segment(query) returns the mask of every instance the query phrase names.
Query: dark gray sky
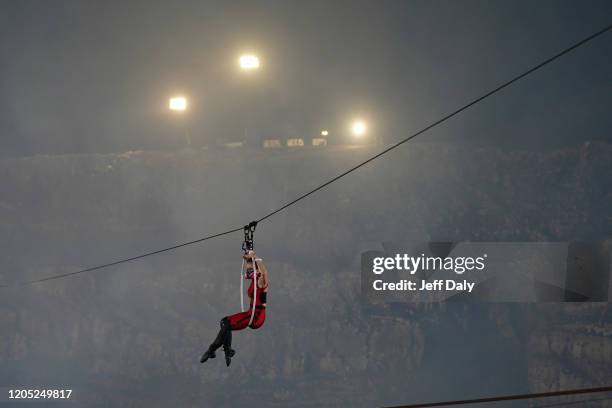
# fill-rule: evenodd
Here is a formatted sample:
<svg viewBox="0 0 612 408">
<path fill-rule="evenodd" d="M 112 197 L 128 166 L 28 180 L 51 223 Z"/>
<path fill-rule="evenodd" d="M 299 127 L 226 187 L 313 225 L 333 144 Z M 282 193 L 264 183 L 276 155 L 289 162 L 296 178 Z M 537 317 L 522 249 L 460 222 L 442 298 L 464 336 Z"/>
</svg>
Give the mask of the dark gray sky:
<svg viewBox="0 0 612 408">
<path fill-rule="evenodd" d="M 322 127 L 333 129 L 336 136 L 355 114 L 369 119 L 373 132 L 381 133 L 389 141 L 405 136 L 612 21 L 612 3 L 608 1 L 268 1 L 251 2 L 157 1 L 0 1 L 0 151 L 4 156 L 42 153 L 99 152 L 176 147 L 177 133 L 188 127 L 196 144 L 240 138 L 245 123 L 261 136 L 308 136 Z M 611 140 L 612 34 L 607 34 L 427 135 L 428 139 L 528 148 L 573 145 L 584 140 Z M 263 66 L 258 75 L 247 78 L 236 70 L 236 59 L 242 50 L 251 48 L 260 54 Z M 168 96 L 180 90 L 190 96 L 193 109 L 179 121 L 165 110 Z"/>
</svg>

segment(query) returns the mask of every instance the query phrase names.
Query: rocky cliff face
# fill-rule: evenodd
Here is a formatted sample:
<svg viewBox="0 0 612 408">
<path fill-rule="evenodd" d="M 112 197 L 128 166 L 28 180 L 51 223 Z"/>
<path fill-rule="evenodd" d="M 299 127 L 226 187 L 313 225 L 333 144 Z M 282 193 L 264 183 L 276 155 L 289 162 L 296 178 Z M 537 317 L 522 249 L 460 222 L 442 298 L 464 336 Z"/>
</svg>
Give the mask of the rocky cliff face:
<svg viewBox="0 0 612 408">
<path fill-rule="evenodd" d="M 585 388 L 597 384 L 608 384 L 612 368 L 612 319 L 609 304 L 597 304 L 557 305 L 540 305 L 534 309 L 533 327 L 527 343 L 528 377 L 533 389 L 537 392 L 553 389 Z M 610 406 L 611 401 L 591 403 L 583 406 Z M 560 400 L 569 402 L 581 399 L 577 397 L 568 397 Z M 597 399 L 602 396 L 590 396 Z"/>
<path fill-rule="evenodd" d="M 81 406 L 153 407 L 178 406 L 376 406 L 507 393 L 602 385 L 612 376 L 611 317 L 607 304 L 563 305 L 366 305 L 360 298 L 359 253 L 388 240 L 583 240 L 608 238 L 612 229 L 612 147 L 605 145 L 585 145 L 578 149 L 539 153 L 413 144 L 382 158 L 260 225 L 255 242 L 271 273 L 269 316 L 262 330 L 234 333 L 237 355 L 229 370 L 218 358 L 200 366 L 198 357 L 217 332 L 219 318 L 239 310 L 240 233 L 90 274 L 4 291 L 0 299 L 0 386 L 61 384 L 73 388 Z M 121 155 L 37 157 L 1 161 L 0 232 L 1 284 L 68 272 L 238 227 L 292 199 L 372 154 L 373 150 L 336 148 L 317 151 L 238 151 L 129 152 Z"/>
</svg>

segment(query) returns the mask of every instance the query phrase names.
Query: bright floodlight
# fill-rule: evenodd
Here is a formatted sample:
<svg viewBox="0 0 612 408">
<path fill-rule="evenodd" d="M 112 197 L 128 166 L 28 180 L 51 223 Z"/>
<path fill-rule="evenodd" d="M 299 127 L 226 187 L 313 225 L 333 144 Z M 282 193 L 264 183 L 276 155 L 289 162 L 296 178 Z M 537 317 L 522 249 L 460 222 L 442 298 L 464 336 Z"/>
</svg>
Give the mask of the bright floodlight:
<svg viewBox="0 0 612 408">
<path fill-rule="evenodd" d="M 326 130 L 322 130 L 321 132 L 321 136 L 328 136 L 329 132 Z"/>
<path fill-rule="evenodd" d="M 260 64 L 259 59 L 257 56 L 253 55 L 242 55 L 239 60 L 241 69 L 246 70 L 253 70 L 259 68 Z"/>
<path fill-rule="evenodd" d="M 360 137 L 364 135 L 366 131 L 366 125 L 363 121 L 359 120 L 353 123 L 351 127 L 352 132 L 355 136 Z"/>
<path fill-rule="evenodd" d="M 187 108 L 187 99 L 184 97 L 171 97 L 169 101 L 169 109 L 173 111 L 185 111 Z"/>
</svg>

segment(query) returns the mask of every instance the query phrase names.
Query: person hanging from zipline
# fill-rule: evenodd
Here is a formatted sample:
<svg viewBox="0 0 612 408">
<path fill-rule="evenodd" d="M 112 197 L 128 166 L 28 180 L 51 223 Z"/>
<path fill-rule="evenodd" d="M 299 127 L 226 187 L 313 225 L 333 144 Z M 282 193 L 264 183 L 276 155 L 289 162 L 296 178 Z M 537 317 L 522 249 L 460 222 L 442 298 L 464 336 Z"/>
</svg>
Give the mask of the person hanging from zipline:
<svg viewBox="0 0 612 408">
<path fill-rule="evenodd" d="M 242 248 L 245 252 L 243 256 L 243 265 L 241 269 L 241 302 L 242 312 L 224 317 L 220 322 L 220 329 L 216 337 L 204 354 L 203 354 L 199 362 L 204 363 L 210 358 L 216 358 L 216 350 L 223 346 L 226 364 L 228 367 L 231 363 L 231 359 L 235 354 L 235 350 L 231 349 L 232 337 L 232 331 L 238 330 L 242 330 L 248 327 L 252 329 L 258 329 L 263 325 L 266 317 L 266 306 L 269 283 L 268 271 L 261 258 L 258 258 L 253 249 L 253 234 L 257 223 L 253 222 L 245 227 L 245 241 Z M 250 302 L 250 306 L 248 310 L 244 310 L 242 293 L 242 282 L 245 280 L 252 280 L 247 292 Z"/>
</svg>

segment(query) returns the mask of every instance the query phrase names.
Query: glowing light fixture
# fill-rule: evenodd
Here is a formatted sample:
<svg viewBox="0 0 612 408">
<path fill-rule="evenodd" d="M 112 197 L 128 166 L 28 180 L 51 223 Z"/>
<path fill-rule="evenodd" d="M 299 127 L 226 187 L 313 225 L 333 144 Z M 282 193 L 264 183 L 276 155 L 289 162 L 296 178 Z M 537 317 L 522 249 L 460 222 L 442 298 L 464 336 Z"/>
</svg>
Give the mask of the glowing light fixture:
<svg viewBox="0 0 612 408">
<path fill-rule="evenodd" d="M 329 134 L 328 130 L 322 130 L 321 132 L 321 136 L 324 136 L 325 137 L 329 135 Z"/>
<path fill-rule="evenodd" d="M 248 55 L 244 55 L 240 56 L 239 61 L 241 69 L 246 70 L 254 70 L 259 68 L 260 64 L 259 58 L 257 56 L 250 54 L 246 54 Z"/>
<path fill-rule="evenodd" d="M 173 111 L 184 111 L 186 110 L 188 105 L 187 100 L 185 97 L 180 96 L 176 96 L 169 99 L 169 109 Z"/>
<path fill-rule="evenodd" d="M 351 130 L 353 134 L 357 137 L 362 137 L 366 132 L 367 128 L 366 123 L 360 120 L 356 120 L 351 126 Z"/>
</svg>

